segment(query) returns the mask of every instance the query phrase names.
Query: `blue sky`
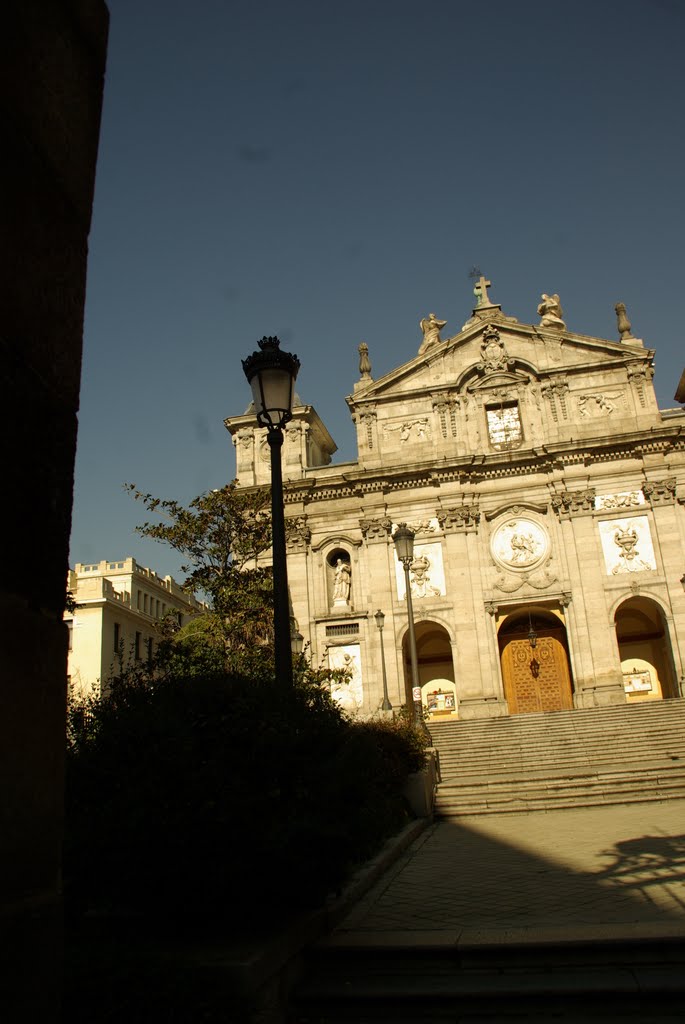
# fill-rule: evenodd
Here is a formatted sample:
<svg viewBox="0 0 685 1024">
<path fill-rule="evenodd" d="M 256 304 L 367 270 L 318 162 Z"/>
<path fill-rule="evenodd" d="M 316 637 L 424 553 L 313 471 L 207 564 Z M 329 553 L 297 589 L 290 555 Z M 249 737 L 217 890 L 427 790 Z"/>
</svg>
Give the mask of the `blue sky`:
<svg viewBox="0 0 685 1024">
<path fill-rule="evenodd" d="M 656 390 L 661 407 L 669 407 L 685 361 L 681 322 L 685 81 L 681 64 L 685 9 L 677 0 L 555 3 L 368 0 L 281 2 L 198 0 L 109 0 L 111 24 L 89 262 L 71 564 L 132 556 L 158 571 L 180 576 L 175 553 L 133 533 L 145 511 L 122 491 L 125 480 L 160 496 L 187 500 L 234 477 L 236 458 L 222 419 L 244 411 L 251 397 L 240 363 L 262 336 L 276 334 L 302 360 L 297 393 L 317 409 L 338 445 L 337 461 L 355 458 L 354 432 L 344 400 L 358 377 L 358 343 L 367 341 L 375 378 L 415 356 L 421 339 L 418 320 L 432 310 L 449 323 L 442 337 L 458 332 L 473 307 L 469 269 L 477 264 L 493 283 L 490 298 L 522 322 L 534 323 L 541 292 L 559 292 L 569 330 L 617 339 L 614 304 L 625 301 L 635 334 L 656 350 Z"/>
</svg>

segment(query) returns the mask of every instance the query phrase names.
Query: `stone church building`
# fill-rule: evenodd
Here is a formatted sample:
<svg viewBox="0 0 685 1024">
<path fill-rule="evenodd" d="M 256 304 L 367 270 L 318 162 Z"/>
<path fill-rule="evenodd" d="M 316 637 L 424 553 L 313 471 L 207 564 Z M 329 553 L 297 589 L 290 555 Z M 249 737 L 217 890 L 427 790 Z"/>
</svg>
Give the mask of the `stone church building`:
<svg viewBox="0 0 685 1024">
<path fill-rule="evenodd" d="M 352 678 L 335 694 L 344 706 L 366 716 L 378 710 L 383 697 L 383 663 L 392 707 L 403 704 L 410 672 L 405 574 L 396 557 L 391 533 L 404 522 L 416 533 L 410 574 L 423 702 L 432 715 L 468 719 L 670 698 L 682 695 L 685 650 L 685 409 L 658 409 L 652 382 L 654 352 L 633 336 L 624 305 L 617 304 L 618 341 L 577 334 L 567 329 L 558 296 L 543 295 L 535 325 L 520 323 L 489 298 L 490 283 L 482 277 L 475 288 L 477 306 L 458 334 L 442 339 L 445 323 L 431 313 L 420 322 L 423 339 L 414 359 L 374 380 L 367 345 L 360 345 L 360 377 L 347 401 L 357 432 L 358 460 L 338 465 L 330 461 L 337 447 L 313 407 L 297 402 L 283 445 L 289 581 L 294 618 L 315 663 L 348 667 Z M 244 486 L 270 484 L 269 449 L 252 411 L 225 420 L 236 449 L 238 482 Z M 377 629 L 376 610 L 384 612 L 384 629 Z"/>
</svg>

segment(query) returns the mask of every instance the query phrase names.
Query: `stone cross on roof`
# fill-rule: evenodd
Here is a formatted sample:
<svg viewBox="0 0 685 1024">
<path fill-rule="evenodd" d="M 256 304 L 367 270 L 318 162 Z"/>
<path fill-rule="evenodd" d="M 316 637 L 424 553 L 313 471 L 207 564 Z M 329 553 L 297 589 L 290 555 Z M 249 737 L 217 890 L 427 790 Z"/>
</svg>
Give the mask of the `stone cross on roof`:
<svg viewBox="0 0 685 1024">
<path fill-rule="evenodd" d="M 480 307 L 493 305 L 490 300 L 487 291 L 488 287 L 490 287 L 492 283 L 481 274 L 481 275 L 474 288 L 474 293 L 477 298 L 477 306 Z"/>
</svg>

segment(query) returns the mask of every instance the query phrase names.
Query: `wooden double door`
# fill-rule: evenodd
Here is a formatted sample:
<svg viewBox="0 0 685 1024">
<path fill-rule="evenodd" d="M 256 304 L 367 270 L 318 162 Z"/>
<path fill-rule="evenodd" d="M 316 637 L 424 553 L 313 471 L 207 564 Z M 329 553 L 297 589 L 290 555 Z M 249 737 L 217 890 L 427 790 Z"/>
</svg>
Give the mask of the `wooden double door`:
<svg viewBox="0 0 685 1024">
<path fill-rule="evenodd" d="M 508 637 L 502 649 L 501 660 L 505 694 L 510 714 L 531 713 L 572 709 L 573 705 L 571 681 L 568 658 L 563 631 L 550 631 L 538 637 L 536 647 L 532 649 L 527 637 Z"/>
</svg>

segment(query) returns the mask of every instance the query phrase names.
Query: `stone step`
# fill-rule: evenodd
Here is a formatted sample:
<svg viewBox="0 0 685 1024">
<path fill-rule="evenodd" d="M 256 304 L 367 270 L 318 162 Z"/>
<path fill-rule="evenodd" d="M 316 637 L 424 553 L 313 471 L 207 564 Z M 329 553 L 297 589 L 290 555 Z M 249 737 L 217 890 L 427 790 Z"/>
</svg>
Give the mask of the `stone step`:
<svg viewBox="0 0 685 1024">
<path fill-rule="evenodd" d="M 608 785 L 633 780 L 644 782 L 655 779 L 685 778 L 685 762 L 674 765 L 659 764 L 655 765 L 613 766 L 606 770 L 600 771 L 594 766 L 577 769 L 562 768 L 557 774 L 540 771 L 533 773 L 516 769 L 506 775 L 500 773 L 484 775 L 469 779 L 463 777 L 445 780 L 440 785 L 440 791 L 473 792 L 483 789 L 508 788 L 527 786 L 534 788 L 541 785 L 554 785 L 558 784 L 579 785 L 587 781 L 600 780 Z"/>
<path fill-rule="evenodd" d="M 660 802 L 670 799 L 685 799 L 685 779 L 672 782 L 660 782 L 658 786 L 648 786 L 631 789 L 582 787 L 572 792 L 541 791 L 537 793 L 524 793 L 512 791 L 508 794 L 504 793 L 451 799 L 448 795 L 437 794 L 435 808 L 436 816 L 446 818 L 519 812 L 524 811 L 547 810 Z"/>
<path fill-rule="evenodd" d="M 649 722 L 670 721 L 685 721 L 685 698 L 646 705 L 625 706 L 615 709 L 576 710 L 541 714 L 528 714 L 496 719 L 446 722 L 430 721 L 429 728 L 434 736 L 448 734 L 491 735 L 495 732 L 521 735 L 530 732 L 547 732 L 549 728 L 588 731 L 604 731 L 616 725 L 632 728 L 640 722 L 647 726 Z"/>
<path fill-rule="evenodd" d="M 670 799 L 685 799 L 685 787 L 677 787 L 667 794 L 661 791 L 645 790 L 632 795 L 604 794 L 589 795 L 585 793 L 577 797 L 531 800 L 513 799 L 509 802 L 496 802 L 488 803 L 481 801 L 470 805 L 449 806 L 436 806 L 435 813 L 442 820 L 446 821 L 491 815 L 524 814 L 536 812 L 554 812 L 562 810 L 577 810 L 595 807 L 605 807 L 660 803 Z"/>
<path fill-rule="evenodd" d="M 441 781 L 436 798 L 436 812 L 445 817 L 652 801 L 685 796 L 685 700 L 604 709 L 558 712 L 545 715 L 527 715 L 481 722 L 444 723 L 432 728 L 432 738 L 439 755 Z"/>
<path fill-rule="evenodd" d="M 685 751 L 680 755 L 665 752 L 659 755 L 650 750 L 644 753 L 629 751 L 619 761 L 615 751 L 608 753 L 602 757 L 592 757 L 576 755 L 565 758 L 545 758 L 525 759 L 512 757 L 504 760 L 452 760 L 440 758 L 440 767 L 443 780 L 452 778 L 457 781 L 486 776 L 509 776 L 515 772 L 522 772 L 533 777 L 560 772 L 572 771 L 576 773 L 582 773 L 584 769 L 592 767 L 606 771 L 617 770 L 634 765 L 636 769 L 655 767 L 677 767 L 685 764 Z"/>
<path fill-rule="evenodd" d="M 557 729 L 549 729 L 536 735 L 524 736 L 510 736 L 494 732 L 483 736 L 467 736 L 435 734 L 435 729 L 431 734 L 434 745 L 439 749 L 458 752 L 512 748 L 523 750 L 548 746 L 564 747 L 579 744 L 596 747 L 607 742 L 616 741 L 645 744 L 678 741 L 683 744 L 684 717 L 682 722 L 678 721 L 659 723 L 658 725 L 626 727 L 619 730 L 603 730 L 590 734 L 579 731 L 563 732 Z"/>
</svg>

